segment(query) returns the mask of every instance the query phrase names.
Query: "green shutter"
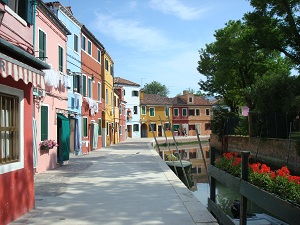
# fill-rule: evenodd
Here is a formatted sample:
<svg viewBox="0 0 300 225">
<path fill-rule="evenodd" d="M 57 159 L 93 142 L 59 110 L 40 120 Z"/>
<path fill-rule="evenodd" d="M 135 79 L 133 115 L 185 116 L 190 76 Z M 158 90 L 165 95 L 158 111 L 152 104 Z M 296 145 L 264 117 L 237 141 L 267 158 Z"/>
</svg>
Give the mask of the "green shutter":
<svg viewBox="0 0 300 225">
<path fill-rule="evenodd" d="M 3 3 L 7 5 L 8 4 L 8 0 L 2 0 Z"/>
<path fill-rule="evenodd" d="M 41 106 L 41 141 L 49 139 L 48 138 L 48 106 Z"/>
<path fill-rule="evenodd" d="M 101 130 L 102 124 L 101 123 L 101 119 L 98 119 L 98 135 L 101 135 Z"/>
<path fill-rule="evenodd" d="M 26 21 L 30 24 L 33 24 L 33 5 L 37 3 L 36 2 L 32 0 L 26 0 L 27 5 L 27 9 L 26 18 L 25 17 Z"/>
<path fill-rule="evenodd" d="M 63 72 L 63 48 L 60 46 L 58 46 L 59 56 L 59 71 Z"/>
<path fill-rule="evenodd" d="M 89 136 L 87 134 L 87 118 L 83 118 L 83 136 L 85 137 Z"/>
<path fill-rule="evenodd" d="M 85 98 L 86 96 L 87 93 L 86 92 L 86 77 L 84 74 L 82 77 L 82 94 Z"/>
</svg>

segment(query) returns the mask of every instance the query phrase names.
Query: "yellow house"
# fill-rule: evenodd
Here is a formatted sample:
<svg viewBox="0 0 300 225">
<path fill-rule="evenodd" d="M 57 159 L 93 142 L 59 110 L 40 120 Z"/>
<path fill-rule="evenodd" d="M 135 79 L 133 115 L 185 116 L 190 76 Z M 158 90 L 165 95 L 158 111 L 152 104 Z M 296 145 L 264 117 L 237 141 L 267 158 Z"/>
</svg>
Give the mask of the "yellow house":
<svg viewBox="0 0 300 225">
<path fill-rule="evenodd" d="M 115 120 L 114 99 L 114 63 L 107 51 L 104 51 L 104 52 L 101 57 L 102 65 L 102 77 L 103 75 L 102 84 L 102 96 L 105 100 L 105 103 L 102 118 L 102 127 L 105 128 L 105 133 L 103 143 L 103 147 L 109 146 L 114 143 L 114 136 L 115 136 L 114 132 Z"/>
<path fill-rule="evenodd" d="M 141 112 L 140 116 L 141 126 L 141 137 L 161 137 L 165 136 L 170 137 L 172 136 L 171 130 L 172 110 L 172 105 L 171 101 L 168 97 L 164 97 L 156 94 L 145 94 L 142 90 L 140 93 L 140 107 Z"/>
</svg>

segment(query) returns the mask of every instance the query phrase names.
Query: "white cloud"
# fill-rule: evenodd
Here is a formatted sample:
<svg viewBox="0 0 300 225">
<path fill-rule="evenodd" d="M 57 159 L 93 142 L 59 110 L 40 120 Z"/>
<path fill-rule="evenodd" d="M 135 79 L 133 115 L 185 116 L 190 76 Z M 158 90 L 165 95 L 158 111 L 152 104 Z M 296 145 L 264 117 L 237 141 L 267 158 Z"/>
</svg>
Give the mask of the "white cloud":
<svg viewBox="0 0 300 225">
<path fill-rule="evenodd" d="M 208 8 L 199 9 L 191 7 L 184 5 L 181 1 L 177 0 L 151 0 L 149 4 L 152 8 L 163 12 L 164 13 L 174 15 L 184 20 L 192 20 L 200 18 L 207 10 L 208 12 Z"/>
<path fill-rule="evenodd" d="M 168 45 L 168 41 L 166 37 L 158 30 L 154 28 L 149 27 L 145 27 L 138 21 L 122 19 L 117 19 L 112 16 L 109 16 L 97 14 L 97 18 L 95 21 L 94 28 L 108 36 L 109 36 L 121 43 L 123 42 L 125 46 L 130 46 L 135 47 L 143 51 L 155 51 L 163 49 Z"/>
</svg>

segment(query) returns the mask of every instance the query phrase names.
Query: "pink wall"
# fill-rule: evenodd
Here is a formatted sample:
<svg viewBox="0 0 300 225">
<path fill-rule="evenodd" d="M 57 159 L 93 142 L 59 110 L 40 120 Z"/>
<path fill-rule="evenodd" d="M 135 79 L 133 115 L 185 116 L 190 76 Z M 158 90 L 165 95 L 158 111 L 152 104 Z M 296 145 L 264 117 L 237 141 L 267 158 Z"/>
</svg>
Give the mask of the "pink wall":
<svg viewBox="0 0 300 225">
<path fill-rule="evenodd" d="M 48 118 L 49 116 L 48 139 L 57 140 L 57 131 L 56 116 L 57 112 L 62 112 L 67 111 L 68 107 L 67 95 L 68 89 L 61 83 L 56 89 L 54 86 L 50 86 L 46 84 L 46 95 L 39 104 L 37 104 L 35 108 L 35 117 L 37 121 L 37 143 L 39 144 L 41 140 L 41 130 L 40 132 L 41 124 L 41 115 L 39 105 L 40 104 L 48 107 L 49 111 Z M 38 51 L 38 47 L 39 43 L 38 37 L 39 29 L 43 31 L 46 35 L 46 55 L 47 57 L 46 62 L 51 64 L 52 68 L 55 72 L 59 71 L 58 58 L 58 46 L 61 46 L 64 50 L 64 74 L 66 74 L 66 53 L 67 49 L 66 44 L 67 38 L 65 34 L 61 32 L 58 28 L 54 26 L 50 20 L 38 9 L 36 20 L 36 44 L 35 51 Z M 38 150 L 38 164 L 36 170 L 37 173 L 43 172 L 47 170 L 56 168 L 58 166 L 57 161 L 57 148 L 55 147 L 50 150 Z"/>
<path fill-rule="evenodd" d="M 24 105 L 24 126 L 28 132 L 23 132 L 24 138 L 24 168 L 22 169 L 0 175 L 0 225 L 7 224 L 31 210 L 34 206 L 34 182 L 33 175 L 34 177 L 33 166 L 33 154 L 32 150 L 33 146 L 32 137 L 32 84 L 25 85 L 21 79 L 17 82 L 14 81 L 11 76 L 4 79 L 0 75 L 0 83 L 5 85 L 24 90 L 24 96 L 25 100 Z"/>
</svg>

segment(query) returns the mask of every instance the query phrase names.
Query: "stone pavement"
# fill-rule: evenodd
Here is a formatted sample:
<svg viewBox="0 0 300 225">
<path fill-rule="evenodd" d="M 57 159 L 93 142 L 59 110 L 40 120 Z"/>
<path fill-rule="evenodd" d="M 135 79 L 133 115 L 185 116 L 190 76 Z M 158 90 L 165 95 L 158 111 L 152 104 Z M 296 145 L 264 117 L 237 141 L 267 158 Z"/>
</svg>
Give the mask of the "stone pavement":
<svg viewBox="0 0 300 225">
<path fill-rule="evenodd" d="M 10 224 L 14 225 L 29 224 L 41 225 L 46 224 L 71 225 L 89 225 L 93 224 L 106 225 L 158 225 L 162 224 L 169 225 L 209 225 L 217 224 L 216 220 L 176 176 L 162 160 L 152 146 L 152 139 L 128 139 L 124 142 L 92 152 L 87 155 L 77 156 L 71 156 L 68 163 L 54 170 L 35 175 L 36 208 Z"/>
</svg>

